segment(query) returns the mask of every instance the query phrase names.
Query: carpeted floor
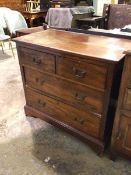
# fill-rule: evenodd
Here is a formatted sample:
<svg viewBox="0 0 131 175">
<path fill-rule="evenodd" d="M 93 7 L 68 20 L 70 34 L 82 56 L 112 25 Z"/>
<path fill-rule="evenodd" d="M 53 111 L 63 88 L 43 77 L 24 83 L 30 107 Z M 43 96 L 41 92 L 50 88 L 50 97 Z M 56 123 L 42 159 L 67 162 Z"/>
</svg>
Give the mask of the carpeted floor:
<svg viewBox="0 0 131 175">
<path fill-rule="evenodd" d="M 6 45 L 5 52 L 7 53 L 3 54 L 0 49 L 0 175 L 131 175 L 131 162 L 128 161 L 121 158 L 118 158 L 115 163 L 109 159 L 109 154 L 107 153 L 101 158 L 96 155 L 88 146 L 88 145 L 82 142 L 78 139 L 57 128 L 56 128 L 41 120 L 36 118 L 29 117 L 25 117 L 23 109 L 25 102 L 22 85 L 17 56 L 14 48 L 16 58 L 14 59 L 11 52 Z"/>
</svg>

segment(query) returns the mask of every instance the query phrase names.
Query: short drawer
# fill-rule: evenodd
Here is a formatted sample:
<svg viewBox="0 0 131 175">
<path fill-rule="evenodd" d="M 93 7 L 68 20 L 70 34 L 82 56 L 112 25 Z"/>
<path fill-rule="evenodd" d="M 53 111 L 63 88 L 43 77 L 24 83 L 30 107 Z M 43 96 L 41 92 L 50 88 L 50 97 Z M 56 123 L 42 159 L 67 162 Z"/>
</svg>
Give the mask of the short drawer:
<svg viewBox="0 0 131 175">
<path fill-rule="evenodd" d="M 57 74 L 66 78 L 74 80 L 79 82 L 96 88 L 105 89 L 106 85 L 107 67 L 108 66 L 101 66 L 90 63 L 84 62 L 78 59 L 79 58 L 73 60 L 65 57 L 57 57 L 56 68 L 56 72 Z"/>
<path fill-rule="evenodd" d="M 101 119 L 96 115 L 92 113 L 88 112 L 81 111 L 68 105 L 56 100 L 41 94 L 37 93 L 32 90 L 28 88 L 26 90 L 26 101 L 27 105 L 33 107 L 33 108 L 42 112 L 54 118 L 59 121 L 63 122 L 63 123 L 68 125 L 85 133 L 90 135 L 91 136 L 95 136 L 93 137 L 99 138 L 99 134 Z"/>
<path fill-rule="evenodd" d="M 36 51 L 31 49 L 20 47 L 19 46 L 18 51 L 20 61 L 22 64 L 30 66 L 34 68 L 37 68 L 38 70 L 45 71 L 53 73 L 55 73 L 55 55 L 50 54 L 42 52 Z"/>
<path fill-rule="evenodd" d="M 46 73 L 43 74 L 43 73 L 25 67 L 24 69 L 25 73 L 25 80 L 27 85 L 33 88 L 35 88 L 42 91 L 47 93 L 65 100 L 69 103 L 72 104 L 76 105 L 76 107 L 78 107 L 84 110 L 92 110 L 98 113 L 102 113 L 103 109 L 104 93 L 100 91 L 97 91 L 82 85 L 76 83 L 71 81 L 68 81 L 64 79 L 56 77 L 57 76 L 50 75 Z"/>
<path fill-rule="evenodd" d="M 123 102 L 123 105 L 124 109 L 131 110 L 131 89 L 128 89 L 127 87 L 125 94 Z"/>
</svg>

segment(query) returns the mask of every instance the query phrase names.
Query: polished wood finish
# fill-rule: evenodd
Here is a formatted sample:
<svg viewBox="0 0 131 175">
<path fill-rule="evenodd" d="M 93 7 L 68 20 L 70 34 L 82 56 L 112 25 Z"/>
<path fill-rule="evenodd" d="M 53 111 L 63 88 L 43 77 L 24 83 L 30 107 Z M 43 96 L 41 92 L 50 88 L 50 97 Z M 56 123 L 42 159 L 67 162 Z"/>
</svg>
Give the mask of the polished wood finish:
<svg viewBox="0 0 131 175">
<path fill-rule="evenodd" d="M 22 62 L 22 64 L 31 66 L 32 67 L 39 69 L 37 70 L 52 72 L 50 73 L 55 73 L 55 55 L 47 53 L 40 52 L 32 49 L 24 48 L 21 47 L 19 50 L 20 55 L 22 55 L 23 59 L 21 60 Z"/>
<path fill-rule="evenodd" d="M 57 97 L 58 99 L 63 101 L 63 100 L 70 104 L 80 108 L 83 110 L 88 111 L 86 110 L 91 109 L 95 111 L 95 112 L 99 111 L 99 113 L 102 113 L 103 109 L 103 105 L 104 93 L 102 92 L 96 92 L 96 91 L 92 89 L 74 82 L 65 80 L 66 79 L 60 79 L 59 77 L 53 76 L 49 74 L 45 73 L 44 74 L 40 72 L 36 71 L 32 69 L 29 69 L 25 67 L 24 69 L 25 75 L 25 80 L 28 85 L 33 88 L 33 87 L 43 92 L 44 93 L 51 95 L 56 98 Z"/>
<path fill-rule="evenodd" d="M 114 91 L 118 92 L 121 75 L 122 65 L 125 54 L 123 54 L 123 49 L 129 49 L 129 41 L 122 39 L 115 39 L 107 37 L 100 37 L 92 35 L 88 35 L 50 29 L 42 32 L 32 34 L 14 39 L 17 43 L 17 48 L 20 65 L 24 87 L 26 100 L 25 111 L 26 115 L 29 115 L 43 119 L 52 124 L 59 126 L 84 139 L 92 146 L 92 148 L 100 154 L 102 154 L 109 136 L 113 121 L 113 111 L 111 115 L 107 113 L 112 109 L 115 109 L 117 98 L 117 93 L 113 93 Z"/>
<path fill-rule="evenodd" d="M 47 96 L 42 95 L 38 93 L 35 93 L 35 91 L 27 89 L 26 92 L 27 96 L 26 94 L 27 105 L 28 105 L 36 109 L 41 111 L 41 112 L 45 113 L 50 116 L 55 118 L 55 119 L 60 121 L 77 129 L 97 138 L 99 138 L 100 123 L 101 119 L 99 116 L 89 112 L 85 112 L 71 106 L 63 103 Z"/>
<path fill-rule="evenodd" d="M 112 139 L 111 154 L 111 158 L 114 159 L 115 159 L 117 154 L 119 154 L 129 158 L 130 160 L 131 158 L 131 52 L 126 52 L 127 55 L 125 61 L 123 73 L 122 78 L 120 91 L 119 95 L 119 99 L 117 107 L 117 109 L 115 117 L 115 121 L 113 129 Z"/>
<path fill-rule="evenodd" d="M 102 89 L 105 89 L 106 82 L 107 70 L 107 65 L 105 65 L 101 66 L 83 61 L 80 59 L 76 57 L 72 58 L 64 57 L 57 57 L 57 62 L 56 73 L 61 76 L 66 78 L 71 79 L 75 81 L 77 81 L 83 84 L 87 84 L 89 86 Z M 70 58 L 70 62 L 68 61 Z M 95 80 L 97 79 L 98 81 Z"/>
<path fill-rule="evenodd" d="M 16 33 L 17 38 L 18 37 L 29 34 L 42 31 L 44 30 L 43 27 L 44 26 L 37 26 L 39 27 L 34 27 L 22 29 L 17 30 Z"/>
<path fill-rule="evenodd" d="M 121 60 L 124 56 L 123 51 L 131 49 L 130 48 L 130 40 L 117 38 L 112 38 L 103 36 L 99 36 L 87 34 L 80 34 L 73 32 L 69 32 L 52 29 L 48 29 L 48 30 L 41 32 L 34 33 L 29 36 L 24 36 L 18 39 L 19 43 L 23 42 L 28 45 L 38 45 L 37 48 L 42 51 L 46 49 L 46 52 L 49 52 L 51 50 L 54 54 L 56 50 L 57 51 L 57 55 L 59 55 L 58 52 L 59 50 L 63 54 L 67 52 L 72 55 L 82 56 L 82 58 L 89 61 L 90 60 L 95 60 L 101 63 L 101 61 L 110 63 L 114 63 L 114 64 Z"/>
</svg>

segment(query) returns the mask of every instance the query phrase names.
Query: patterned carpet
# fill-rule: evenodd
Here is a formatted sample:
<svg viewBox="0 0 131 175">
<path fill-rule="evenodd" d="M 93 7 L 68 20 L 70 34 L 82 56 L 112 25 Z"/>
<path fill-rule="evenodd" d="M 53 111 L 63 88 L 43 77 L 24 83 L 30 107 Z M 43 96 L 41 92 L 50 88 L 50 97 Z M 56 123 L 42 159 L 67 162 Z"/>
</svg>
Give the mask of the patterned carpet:
<svg viewBox="0 0 131 175">
<path fill-rule="evenodd" d="M 16 52 L 14 44 L 15 60 L 12 56 L 12 52 L 8 49 L 8 44 L 5 47 L 5 55 L 0 51 L 0 175 L 131 175 L 131 163 L 121 158 L 118 158 L 115 163 L 109 159 L 109 154 L 106 152 L 102 158 L 98 157 L 88 146 L 88 145 L 82 142 L 78 139 L 57 128 L 56 128 L 41 120 L 36 118 L 29 117 L 25 117 L 23 109 L 25 102 L 18 61 Z"/>
</svg>

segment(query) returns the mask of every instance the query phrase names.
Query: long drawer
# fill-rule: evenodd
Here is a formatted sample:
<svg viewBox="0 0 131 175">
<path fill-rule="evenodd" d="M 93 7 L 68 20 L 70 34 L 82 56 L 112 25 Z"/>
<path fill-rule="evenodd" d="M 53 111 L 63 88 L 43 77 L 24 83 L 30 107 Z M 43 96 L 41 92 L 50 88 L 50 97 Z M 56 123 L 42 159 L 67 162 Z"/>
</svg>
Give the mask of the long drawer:
<svg viewBox="0 0 131 175">
<path fill-rule="evenodd" d="M 46 71 L 51 73 L 55 73 L 55 55 L 42 52 L 37 51 L 30 49 L 22 47 L 21 46 L 18 50 L 19 58 L 21 62 L 21 64 L 28 65 L 32 67 L 42 71 Z"/>
<path fill-rule="evenodd" d="M 25 67 L 24 69 L 25 73 L 25 80 L 27 85 L 33 88 L 43 91 L 47 93 L 65 100 L 71 104 L 73 104 L 81 108 L 82 109 L 89 110 L 93 110 L 96 112 L 101 114 L 103 110 L 103 105 L 104 93 L 100 91 L 100 92 L 86 87 L 79 84 L 64 80 L 55 76 L 46 73 L 42 73 Z"/>
<path fill-rule="evenodd" d="M 34 91 L 29 88 L 27 88 L 26 91 L 26 104 L 29 106 L 33 107 L 33 108 L 42 112 L 54 118 L 59 121 L 63 122 L 63 123 L 68 125 L 81 131 L 97 138 L 99 138 L 99 132 L 100 128 L 101 118 L 98 116 L 94 114 L 89 112 L 85 112 L 72 107 L 68 105 L 58 101 L 54 99 L 38 93 Z"/>
<path fill-rule="evenodd" d="M 107 68 L 107 66 L 99 66 L 95 64 L 85 62 L 78 58 L 74 59 L 69 58 L 65 57 L 57 57 L 56 68 L 56 72 L 57 74 L 66 78 L 71 79 L 73 80 L 87 85 L 90 86 L 101 89 L 105 89 L 106 87 Z"/>
</svg>

